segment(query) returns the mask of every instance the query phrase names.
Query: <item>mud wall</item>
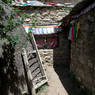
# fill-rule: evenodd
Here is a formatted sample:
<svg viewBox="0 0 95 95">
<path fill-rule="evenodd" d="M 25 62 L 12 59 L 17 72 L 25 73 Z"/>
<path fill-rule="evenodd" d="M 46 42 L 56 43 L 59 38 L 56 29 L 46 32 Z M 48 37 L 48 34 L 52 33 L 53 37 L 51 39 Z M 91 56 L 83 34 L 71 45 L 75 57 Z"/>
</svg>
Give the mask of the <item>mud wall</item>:
<svg viewBox="0 0 95 95">
<path fill-rule="evenodd" d="M 54 49 L 53 53 L 54 57 L 53 55 L 54 65 L 59 64 L 69 64 L 69 60 L 70 62 L 69 58 L 70 54 L 69 53 L 69 41 L 68 41 L 66 32 L 62 31 L 62 33 L 59 33 L 59 47 L 55 49 Z"/>
<path fill-rule="evenodd" d="M 81 29 L 80 30 L 78 41 L 76 43 L 72 43 L 71 46 L 71 71 L 73 71 L 76 75 L 79 80 L 88 88 L 91 90 L 93 90 L 95 93 L 95 16 L 94 12 L 95 14 L 95 9 L 92 10 L 79 18 L 80 24 Z"/>
</svg>

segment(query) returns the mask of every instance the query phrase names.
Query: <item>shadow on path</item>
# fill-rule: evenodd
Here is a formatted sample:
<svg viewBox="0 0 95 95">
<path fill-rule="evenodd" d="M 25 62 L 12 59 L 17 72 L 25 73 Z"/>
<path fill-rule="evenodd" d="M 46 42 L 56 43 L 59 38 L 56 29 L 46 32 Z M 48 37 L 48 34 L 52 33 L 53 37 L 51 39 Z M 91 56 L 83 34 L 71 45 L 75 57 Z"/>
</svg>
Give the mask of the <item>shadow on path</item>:
<svg viewBox="0 0 95 95">
<path fill-rule="evenodd" d="M 65 65 L 54 65 L 54 69 L 57 74 L 58 74 L 59 78 L 61 81 L 64 87 L 68 93 L 70 95 L 86 95 L 84 92 L 82 93 L 81 94 L 82 90 L 81 92 L 82 88 L 81 90 L 79 83 L 78 85 L 77 81 L 75 81 L 71 78 L 71 74 L 69 69 L 69 65 L 63 64 Z"/>
</svg>

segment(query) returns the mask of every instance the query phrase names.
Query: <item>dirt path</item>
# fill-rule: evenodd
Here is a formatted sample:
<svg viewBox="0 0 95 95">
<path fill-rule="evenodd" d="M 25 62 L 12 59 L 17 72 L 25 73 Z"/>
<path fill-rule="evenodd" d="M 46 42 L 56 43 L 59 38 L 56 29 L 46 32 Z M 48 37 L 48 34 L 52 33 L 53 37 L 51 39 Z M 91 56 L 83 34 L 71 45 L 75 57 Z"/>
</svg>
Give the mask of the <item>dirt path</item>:
<svg viewBox="0 0 95 95">
<path fill-rule="evenodd" d="M 54 66 L 47 66 L 46 73 L 47 73 L 48 81 L 48 85 L 49 85 L 45 90 L 41 91 L 41 93 L 37 95 L 68 95 L 68 94 L 62 84 L 58 76 L 53 67 Z"/>
<path fill-rule="evenodd" d="M 56 72 L 55 72 L 53 67 L 52 66 L 48 66 L 47 68 L 47 72 L 49 80 L 49 85 L 50 87 L 48 89 L 48 95 L 54 95 L 52 94 L 57 95 L 68 95 L 68 94 L 62 84 L 59 78 L 59 77 Z"/>
<path fill-rule="evenodd" d="M 68 68 L 64 66 L 47 66 L 46 69 L 47 76 L 49 81 L 48 82 L 49 86 L 48 86 L 37 95 L 84 95 L 86 94 L 82 94 L 80 93 L 80 89 L 79 85 L 78 85 L 70 79 L 70 73 Z"/>
<path fill-rule="evenodd" d="M 62 65 L 60 66 L 53 66 L 54 69 L 56 74 L 59 76 L 59 80 L 60 80 L 64 88 L 65 88 L 69 95 L 84 95 L 86 94 L 81 94 L 80 92 L 81 88 L 80 90 L 80 85 L 78 83 L 74 78 L 73 80 L 74 76 L 72 76 L 69 69 L 67 65 Z M 63 95 L 64 95 L 64 94 L 63 93 Z"/>
</svg>

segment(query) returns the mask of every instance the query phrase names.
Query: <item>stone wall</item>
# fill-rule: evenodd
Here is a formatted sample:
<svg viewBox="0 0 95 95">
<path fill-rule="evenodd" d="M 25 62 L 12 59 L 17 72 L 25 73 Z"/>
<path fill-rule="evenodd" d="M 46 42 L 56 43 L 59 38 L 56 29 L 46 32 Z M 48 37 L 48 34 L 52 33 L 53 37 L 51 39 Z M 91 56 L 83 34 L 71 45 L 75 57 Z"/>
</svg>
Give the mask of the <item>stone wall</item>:
<svg viewBox="0 0 95 95">
<path fill-rule="evenodd" d="M 70 58 L 69 47 L 69 43 L 68 39 L 65 38 L 68 38 L 64 36 L 64 32 L 63 34 L 62 32 L 58 34 L 59 38 L 59 43 L 58 47 L 57 47 L 54 49 L 43 49 L 39 50 L 39 52 L 41 56 L 41 58 L 43 62 L 43 64 L 54 65 L 58 65 L 62 64 L 60 65 L 65 64 L 69 64 L 70 62 Z"/>
<path fill-rule="evenodd" d="M 67 9 L 68 8 L 58 7 L 33 7 L 35 8 L 31 7 L 27 7 L 23 8 L 20 9 L 22 9 L 20 13 L 18 14 L 21 15 L 24 13 L 25 13 L 30 16 L 26 18 L 25 23 L 26 24 L 31 24 L 33 22 L 33 18 L 37 24 L 55 24 L 59 22 L 62 18 L 69 14 L 70 10 L 69 8 Z"/>
<path fill-rule="evenodd" d="M 80 20 L 81 29 L 80 29 L 78 41 L 76 43 L 72 43 L 71 48 L 71 71 L 73 71 L 76 75 L 79 80 L 88 88 L 91 90 L 93 90 L 95 93 L 95 16 L 94 12 L 95 14 L 95 9 L 92 10 L 84 15 L 80 17 L 79 21 Z"/>
<path fill-rule="evenodd" d="M 82 0 L 38 0 L 41 1 L 49 2 L 62 3 L 77 3 Z"/>
<path fill-rule="evenodd" d="M 46 7 L 38 8 L 40 7 L 34 8 L 36 9 L 30 7 L 27 7 L 23 9 L 19 14 L 20 15 L 23 13 L 27 13 L 30 17 L 25 20 L 25 24 L 31 24 L 32 19 L 34 19 L 31 17 L 36 17 L 37 21 L 37 24 L 54 24 L 59 22 L 57 21 L 59 21 L 64 17 L 69 14 L 70 10 L 62 7 Z M 68 41 L 65 36 L 65 39 L 63 33 L 59 33 L 58 36 L 59 34 L 59 46 L 57 48 L 53 49 L 39 49 L 39 52 L 41 56 L 43 63 L 46 64 L 50 65 L 57 64 L 63 64 L 64 62 L 66 63 L 67 58 L 68 60 L 68 55 L 66 51 L 67 47 L 68 47 L 67 42 L 68 44 Z M 30 8 L 30 10 L 28 9 Z"/>
<path fill-rule="evenodd" d="M 82 0 L 49 0 L 57 3 L 77 3 Z"/>
<path fill-rule="evenodd" d="M 39 51 L 42 61 L 44 65 L 53 65 L 53 49 L 39 49 Z"/>
<path fill-rule="evenodd" d="M 68 37 L 64 37 L 67 35 L 63 35 L 65 34 L 61 32 L 61 33 L 58 34 L 59 38 L 59 43 L 58 47 L 57 47 L 54 49 L 43 49 L 39 50 L 39 52 L 41 56 L 43 63 L 44 64 L 52 65 L 56 65 L 69 64 L 70 63 L 70 59 L 69 46 L 69 42 L 67 38 Z"/>
</svg>

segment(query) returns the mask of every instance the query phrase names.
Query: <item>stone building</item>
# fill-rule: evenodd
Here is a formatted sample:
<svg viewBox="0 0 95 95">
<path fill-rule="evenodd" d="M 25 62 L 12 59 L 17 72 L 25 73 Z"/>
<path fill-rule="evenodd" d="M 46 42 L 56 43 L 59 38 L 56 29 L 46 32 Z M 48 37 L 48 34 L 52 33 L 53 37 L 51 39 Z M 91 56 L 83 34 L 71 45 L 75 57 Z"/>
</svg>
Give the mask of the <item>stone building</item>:
<svg viewBox="0 0 95 95">
<path fill-rule="evenodd" d="M 63 19 L 63 25 L 65 25 L 65 27 L 73 27 L 72 30 L 73 28 L 72 32 L 73 30 L 75 31 L 71 33 L 73 33 L 76 31 L 74 30 L 77 23 L 78 24 L 79 22 L 80 26 L 79 24 L 79 30 L 77 36 L 78 38 L 76 39 L 72 37 L 75 37 L 71 34 L 71 63 L 70 68 L 73 73 L 77 76 L 78 80 L 82 82 L 84 85 L 86 87 L 92 91 L 95 92 L 95 44 L 94 46 L 95 40 L 95 2 L 90 0 L 83 0 L 83 1 L 76 5 L 72 10 L 69 15 L 64 18 Z M 63 32 L 67 32 L 69 31 L 65 31 Z M 68 34 L 70 37 L 69 33 Z"/>
<path fill-rule="evenodd" d="M 26 17 L 25 24 L 31 24 L 32 22 L 33 15 L 35 17 L 36 15 L 36 19 L 37 25 L 46 25 L 51 24 L 55 25 L 53 24 L 59 24 L 60 26 L 60 22 L 59 21 L 64 17 L 69 14 L 70 10 L 71 9 L 66 10 L 68 9 L 61 7 L 40 7 L 40 8 L 38 7 L 34 9 L 34 8 L 31 7 L 27 7 L 21 11 L 20 14 L 23 14 L 24 12 L 28 14 L 28 15 L 31 17 L 27 18 Z M 69 57 L 68 54 L 70 53 L 67 54 L 68 51 L 69 53 L 68 45 L 70 44 L 66 44 L 64 43 L 68 43 L 68 39 L 67 39 L 66 35 L 64 35 L 63 31 L 59 31 L 58 33 L 57 31 L 57 38 L 58 42 L 56 47 L 54 48 L 47 48 L 39 49 L 39 53 L 40 52 L 43 63 L 50 64 L 48 65 L 58 64 L 62 64 L 66 63 L 66 60 L 67 62 Z M 28 8 L 29 8 L 31 9 L 29 10 Z M 63 50 L 65 51 L 60 51 Z M 64 59 L 64 63 L 63 61 Z"/>
</svg>

